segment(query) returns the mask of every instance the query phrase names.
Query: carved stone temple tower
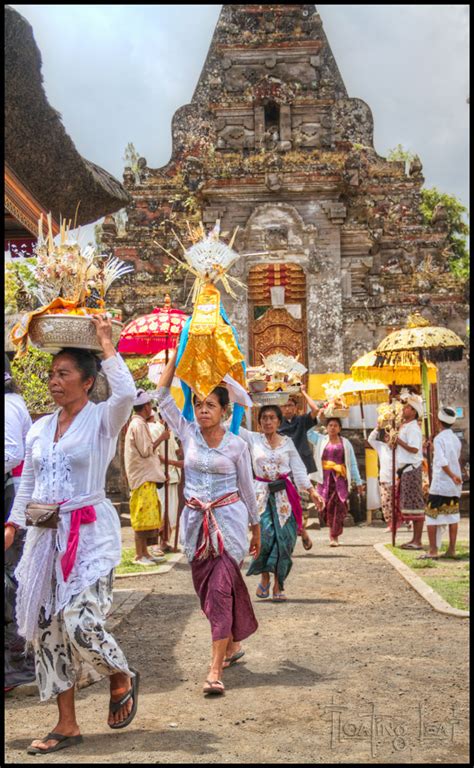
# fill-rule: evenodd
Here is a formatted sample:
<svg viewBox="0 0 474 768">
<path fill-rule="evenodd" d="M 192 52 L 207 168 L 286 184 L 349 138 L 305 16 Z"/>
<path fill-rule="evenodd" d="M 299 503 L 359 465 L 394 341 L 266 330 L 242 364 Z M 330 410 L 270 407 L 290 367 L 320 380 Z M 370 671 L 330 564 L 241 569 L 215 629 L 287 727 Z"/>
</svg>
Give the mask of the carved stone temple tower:
<svg viewBox="0 0 474 768">
<path fill-rule="evenodd" d="M 122 306 L 125 318 L 150 311 L 170 290 L 174 304 L 182 308 L 192 282 L 153 242 L 157 240 L 179 257 L 182 252 L 173 232 L 188 245 L 186 221 L 203 220 L 210 229 L 219 217 L 222 231 L 230 233 L 239 225 L 235 248 L 243 255 L 233 272 L 249 287 L 235 300 L 222 296 L 251 364 L 260 360 L 259 353 L 277 349 L 299 355 L 313 376 L 309 384 L 317 397 L 324 374 L 347 371 L 355 358 L 375 347 L 389 331 L 404 324 L 408 312 L 421 311 L 424 316 L 465 336 L 466 301 L 462 286 L 448 270 L 446 255 L 446 219 L 441 215 L 435 224 L 426 227 L 419 212 L 422 166 L 417 158 L 406 171 L 404 162 L 389 162 L 378 155 L 373 146 L 373 118 L 368 104 L 348 94 L 314 4 L 223 5 L 209 51 L 191 103 L 177 110 L 172 122 L 173 146 L 171 161 L 161 169 L 150 169 L 144 157 L 123 175 L 131 197 L 126 231 L 119 234 L 110 216 L 104 223 L 104 242 L 116 256 L 134 263 L 137 272 L 123 281 L 129 284 L 112 290 L 111 302 Z M 445 372 L 446 390 L 459 406 L 467 399 L 465 365 L 457 363 Z"/>
</svg>

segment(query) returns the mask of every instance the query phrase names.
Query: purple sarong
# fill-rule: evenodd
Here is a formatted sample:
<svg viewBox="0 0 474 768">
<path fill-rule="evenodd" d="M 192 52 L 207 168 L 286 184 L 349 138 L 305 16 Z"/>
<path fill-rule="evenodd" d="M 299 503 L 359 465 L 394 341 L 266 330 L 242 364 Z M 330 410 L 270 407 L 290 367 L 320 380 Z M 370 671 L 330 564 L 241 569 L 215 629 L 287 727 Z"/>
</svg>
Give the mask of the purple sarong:
<svg viewBox="0 0 474 768">
<path fill-rule="evenodd" d="M 237 564 L 224 550 L 222 555 L 201 560 L 193 559 L 191 566 L 194 587 L 200 599 L 201 607 L 211 625 L 212 640 L 222 640 L 232 636 L 234 641 L 239 641 L 243 640 L 255 632 L 258 625 L 247 588 Z"/>
</svg>

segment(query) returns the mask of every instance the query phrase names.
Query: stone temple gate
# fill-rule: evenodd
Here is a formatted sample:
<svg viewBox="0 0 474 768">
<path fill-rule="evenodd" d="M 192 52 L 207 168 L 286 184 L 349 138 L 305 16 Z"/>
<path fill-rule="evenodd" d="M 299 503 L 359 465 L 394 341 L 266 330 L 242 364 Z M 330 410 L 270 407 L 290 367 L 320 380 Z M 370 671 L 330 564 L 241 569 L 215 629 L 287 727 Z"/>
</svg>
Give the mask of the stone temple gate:
<svg viewBox="0 0 474 768">
<path fill-rule="evenodd" d="M 246 285 L 236 300 L 224 295 L 224 302 L 250 362 L 257 362 L 258 354 L 269 350 L 269 327 L 282 350 L 299 352 L 310 372 L 310 391 L 320 397 L 319 384 L 334 373 L 346 372 L 357 357 L 375 347 L 388 332 L 403 325 L 408 314 L 417 310 L 434 323 L 445 325 L 465 337 L 467 308 L 463 285 L 449 271 L 446 254 L 447 236 L 446 211 L 440 209 L 429 226 L 423 223 L 419 208 L 423 166 L 417 157 L 407 169 L 404 162 L 390 162 L 377 154 L 373 144 L 373 121 L 370 107 L 359 99 L 349 97 L 314 4 L 224 5 L 192 101 L 178 110 L 172 119 L 173 151 L 166 167 L 150 169 L 145 158 L 125 170 L 124 183 L 132 198 L 125 230 L 118 232 L 112 216 L 105 218 L 102 241 L 115 255 L 134 264 L 136 272 L 110 291 L 110 301 L 122 308 L 125 319 L 150 311 L 170 291 L 174 305 L 183 308 L 191 280 L 155 245 L 156 240 L 178 256 L 181 252 L 175 233 L 187 244 L 187 222 L 202 220 L 209 228 L 220 218 L 222 231 L 230 233 L 239 225 L 235 248 L 243 256 L 232 270 Z M 467 409 L 466 363 L 442 364 L 439 399 Z"/>
</svg>

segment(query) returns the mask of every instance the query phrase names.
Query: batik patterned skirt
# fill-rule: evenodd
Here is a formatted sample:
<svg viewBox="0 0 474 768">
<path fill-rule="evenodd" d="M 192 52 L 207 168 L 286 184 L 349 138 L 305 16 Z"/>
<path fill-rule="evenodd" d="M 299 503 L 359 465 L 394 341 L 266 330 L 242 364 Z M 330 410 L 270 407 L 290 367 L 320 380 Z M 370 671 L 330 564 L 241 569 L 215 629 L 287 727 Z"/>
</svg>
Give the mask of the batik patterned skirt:
<svg viewBox="0 0 474 768">
<path fill-rule="evenodd" d="M 412 470 L 404 470 L 399 480 L 399 498 L 400 508 L 404 521 L 409 521 L 424 520 L 424 511 L 425 505 L 422 488 L 422 467 L 420 463 L 419 467 Z"/>
<path fill-rule="evenodd" d="M 253 560 L 246 575 L 255 575 L 263 573 L 274 573 L 278 580 L 281 590 L 284 590 L 284 583 L 292 567 L 292 555 L 297 539 L 297 525 L 293 513 L 289 516 L 284 525 L 280 526 L 274 494 L 269 492 L 267 506 L 260 519 L 261 537 L 261 549 L 258 557 Z"/>
<path fill-rule="evenodd" d="M 38 636 L 33 642 L 36 676 L 41 701 L 45 701 L 62 693 L 74 686 L 81 688 L 118 672 L 122 672 L 133 677 L 123 653 L 113 636 L 105 630 L 105 621 L 112 604 L 113 570 L 109 575 L 101 577 L 92 585 L 73 597 L 65 608 L 46 619 L 43 608 L 40 614 Z"/>
</svg>

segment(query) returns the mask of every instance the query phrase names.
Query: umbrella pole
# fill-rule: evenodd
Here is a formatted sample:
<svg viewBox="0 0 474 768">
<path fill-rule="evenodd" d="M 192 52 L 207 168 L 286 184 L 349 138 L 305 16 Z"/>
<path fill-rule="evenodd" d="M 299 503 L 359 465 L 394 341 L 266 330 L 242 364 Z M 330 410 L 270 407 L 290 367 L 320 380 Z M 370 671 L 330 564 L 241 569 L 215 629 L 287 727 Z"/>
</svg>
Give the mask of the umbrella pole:
<svg viewBox="0 0 474 768">
<path fill-rule="evenodd" d="M 392 494 L 391 498 L 392 506 L 392 546 L 395 547 L 397 522 L 396 517 L 396 454 L 396 444 L 392 449 Z"/>
<path fill-rule="evenodd" d="M 164 494 L 165 502 L 164 517 L 163 536 L 165 544 L 168 544 L 168 538 L 170 534 L 169 527 L 169 480 L 166 478 L 164 488 Z M 168 448 L 169 450 L 168 440 L 166 440 L 164 445 L 165 475 L 168 479 L 169 461 L 169 457 Z M 168 362 L 168 345 L 166 342 L 165 355 L 165 366 Z M 165 429 L 169 428 L 165 421 Z"/>
<path fill-rule="evenodd" d="M 428 441 L 430 438 L 430 433 L 429 424 L 427 416 L 428 406 L 426 399 L 425 389 L 423 384 L 424 380 L 424 365 L 423 352 L 421 348 L 418 349 L 419 356 L 421 389 L 423 406 L 423 420 L 425 437 Z M 431 485 L 432 476 L 431 459 L 431 453 L 429 445 L 428 448 L 427 453 L 428 471 L 429 481 Z"/>
<path fill-rule="evenodd" d="M 359 391 L 359 397 L 361 416 L 362 425 L 364 440 L 367 441 L 367 434 L 365 422 L 365 418 L 363 406 L 362 394 Z"/>
</svg>

